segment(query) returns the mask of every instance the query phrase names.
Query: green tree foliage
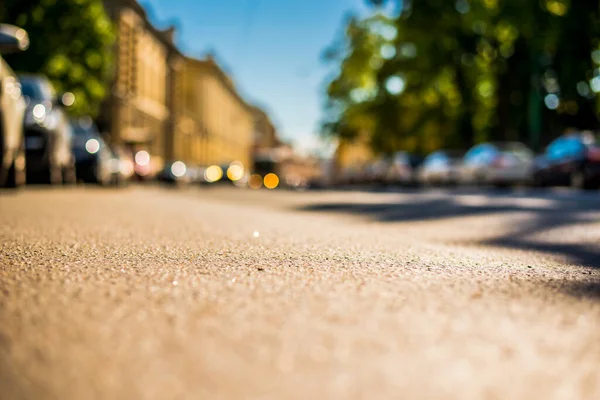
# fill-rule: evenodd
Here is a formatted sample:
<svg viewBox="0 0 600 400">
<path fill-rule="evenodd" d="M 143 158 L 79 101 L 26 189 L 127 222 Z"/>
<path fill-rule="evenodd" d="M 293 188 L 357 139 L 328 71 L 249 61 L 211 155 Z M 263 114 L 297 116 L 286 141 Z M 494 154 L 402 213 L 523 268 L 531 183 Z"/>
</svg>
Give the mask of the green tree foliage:
<svg viewBox="0 0 600 400">
<path fill-rule="evenodd" d="M 74 115 L 96 115 L 101 102 L 105 96 L 112 66 L 112 45 L 114 41 L 113 27 L 106 14 L 101 0 L 3 0 L 3 5 L 0 9 L 0 20 L 17 25 L 28 31 L 30 38 L 30 48 L 25 52 L 6 57 L 15 70 L 22 72 L 46 74 L 60 93 L 68 91 L 75 93 L 75 103 L 68 111 Z"/>
<path fill-rule="evenodd" d="M 371 114 L 369 101 L 376 97 L 378 88 L 376 72 L 378 67 L 383 64 L 383 59 L 379 54 L 379 50 L 387 41 L 377 29 L 389 25 L 389 21 L 383 16 L 378 14 L 365 20 L 360 20 L 353 16 L 349 17 L 346 26 L 344 40 L 333 45 L 324 52 L 323 58 L 328 62 L 340 65 L 339 74 L 327 85 L 327 101 L 326 106 L 327 116 L 323 126 L 326 133 L 346 138 L 354 138 L 374 129 L 374 120 Z"/>
<path fill-rule="evenodd" d="M 441 147 L 466 147 L 485 140 L 521 140 L 537 148 L 568 127 L 595 129 L 598 123 L 596 92 L 600 91 L 600 71 L 594 63 L 600 64 L 598 19 L 599 7 L 598 1 L 548 0 L 369 0 L 375 9 L 395 1 L 400 13 L 391 19 L 377 14 L 377 24 L 373 26 L 372 17 L 362 20 L 354 19 L 349 22 L 345 43 L 334 45 L 337 57 L 329 60 L 339 65 L 339 74 L 330 82 L 327 93 L 330 104 L 335 104 L 335 113 L 328 113 L 330 131 L 343 137 L 350 121 L 369 121 L 360 127 L 368 132 L 374 149 L 381 153 L 404 150 L 426 153 Z M 357 89 L 365 87 L 365 80 L 357 79 L 356 64 L 361 66 L 359 76 L 367 77 L 370 96 L 351 97 Z M 383 36 L 383 40 L 360 41 L 356 38 L 375 38 L 382 32 L 394 32 Z M 361 27 L 360 35 L 351 35 L 355 26 Z"/>
</svg>

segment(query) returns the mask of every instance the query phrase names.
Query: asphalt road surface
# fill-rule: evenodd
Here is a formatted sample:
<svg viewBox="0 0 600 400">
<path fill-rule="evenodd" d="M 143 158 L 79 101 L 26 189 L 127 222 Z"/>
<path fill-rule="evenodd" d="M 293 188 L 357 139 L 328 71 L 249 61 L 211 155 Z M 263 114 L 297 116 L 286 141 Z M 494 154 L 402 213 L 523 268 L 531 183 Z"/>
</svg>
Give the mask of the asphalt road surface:
<svg viewBox="0 0 600 400">
<path fill-rule="evenodd" d="M 249 191 L 224 188 L 172 190 L 155 187 L 131 187 L 123 190 L 94 188 L 28 189 L 15 194 L 0 193 L 0 399 L 541 399 L 600 399 L 600 193 L 540 192 L 411 191 L 394 193 Z"/>
</svg>

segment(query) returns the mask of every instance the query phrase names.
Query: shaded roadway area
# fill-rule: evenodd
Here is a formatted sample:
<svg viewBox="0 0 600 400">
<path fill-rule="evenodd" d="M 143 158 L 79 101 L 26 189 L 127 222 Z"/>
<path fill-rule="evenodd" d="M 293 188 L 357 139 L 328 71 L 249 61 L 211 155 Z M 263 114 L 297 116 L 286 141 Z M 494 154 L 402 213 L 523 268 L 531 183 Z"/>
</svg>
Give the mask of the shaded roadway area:
<svg viewBox="0 0 600 400">
<path fill-rule="evenodd" d="M 524 191 L 494 190 L 478 191 L 468 190 L 446 191 L 427 191 L 410 190 L 403 193 L 412 198 L 407 201 L 395 202 L 386 201 L 357 203 L 353 202 L 330 202 L 316 203 L 300 206 L 299 209 L 305 211 L 354 214 L 367 217 L 380 222 L 405 222 L 432 221 L 451 218 L 497 216 L 510 213 L 526 213 L 532 216 L 527 222 L 513 227 L 508 233 L 489 239 L 484 239 L 478 243 L 517 249 L 529 250 L 566 256 L 572 263 L 596 268 L 600 267 L 600 243 L 563 243 L 551 240 L 544 242 L 529 240 L 530 237 L 552 230 L 577 226 L 582 227 L 600 220 L 600 193 L 588 192 Z"/>
</svg>

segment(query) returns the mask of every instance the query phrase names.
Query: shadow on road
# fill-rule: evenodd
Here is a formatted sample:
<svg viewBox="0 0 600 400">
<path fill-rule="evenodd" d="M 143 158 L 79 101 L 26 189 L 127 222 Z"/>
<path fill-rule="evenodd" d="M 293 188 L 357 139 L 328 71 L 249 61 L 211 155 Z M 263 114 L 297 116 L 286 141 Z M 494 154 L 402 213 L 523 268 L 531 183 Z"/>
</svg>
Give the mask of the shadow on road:
<svg viewBox="0 0 600 400">
<path fill-rule="evenodd" d="M 575 264 L 600 268 L 600 245 L 592 245 L 588 243 L 562 243 L 549 241 L 543 242 L 532 240 L 531 237 L 546 231 L 569 226 L 580 226 L 598 221 L 600 214 L 600 194 L 568 192 L 563 193 L 543 192 L 529 192 L 519 193 L 507 191 L 488 191 L 475 194 L 460 192 L 447 192 L 438 196 L 432 196 L 426 192 L 412 192 L 407 192 L 408 200 L 399 198 L 399 202 L 352 203 L 348 202 L 311 204 L 299 208 L 304 211 L 354 214 L 368 217 L 380 222 L 404 222 L 427 221 L 474 216 L 491 216 L 507 213 L 523 212 L 532 216 L 531 221 L 515 228 L 509 234 L 475 242 L 490 245 L 518 249 L 535 251 L 565 256 Z"/>
<path fill-rule="evenodd" d="M 584 298 L 596 300 L 600 300 L 600 282 L 561 282 L 559 289 L 562 292 L 577 298 Z"/>
</svg>

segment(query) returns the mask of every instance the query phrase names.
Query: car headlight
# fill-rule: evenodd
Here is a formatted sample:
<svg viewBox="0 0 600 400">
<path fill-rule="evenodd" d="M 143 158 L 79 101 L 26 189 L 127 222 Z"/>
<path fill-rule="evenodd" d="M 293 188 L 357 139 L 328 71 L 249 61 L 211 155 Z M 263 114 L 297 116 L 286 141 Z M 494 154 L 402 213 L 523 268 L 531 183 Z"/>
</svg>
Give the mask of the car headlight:
<svg viewBox="0 0 600 400">
<path fill-rule="evenodd" d="M 34 105 L 25 115 L 24 123 L 27 125 L 38 125 L 42 127 L 50 130 L 54 130 L 58 125 L 59 120 L 56 114 L 52 112 L 51 107 L 44 104 L 40 103 Z"/>
<path fill-rule="evenodd" d="M 33 108 L 32 110 L 32 114 L 35 120 L 40 122 L 44 120 L 46 116 L 47 111 L 45 106 L 42 104 L 36 104 Z"/>
<path fill-rule="evenodd" d="M 46 110 L 45 106 L 41 104 L 37 104 L 31 109 L 26 112 L 24 121 L 26 125 L 34 125 L 41 124 L 44 120 L 46 116 Z"/>
<path fill-rule="evenodd" d="M 97 154 L 100 149 L 100 142 L 96 139 L 93 138 L 86 141 L 85 146 L 86 151 L 90 154 Z"/>
</svg>

